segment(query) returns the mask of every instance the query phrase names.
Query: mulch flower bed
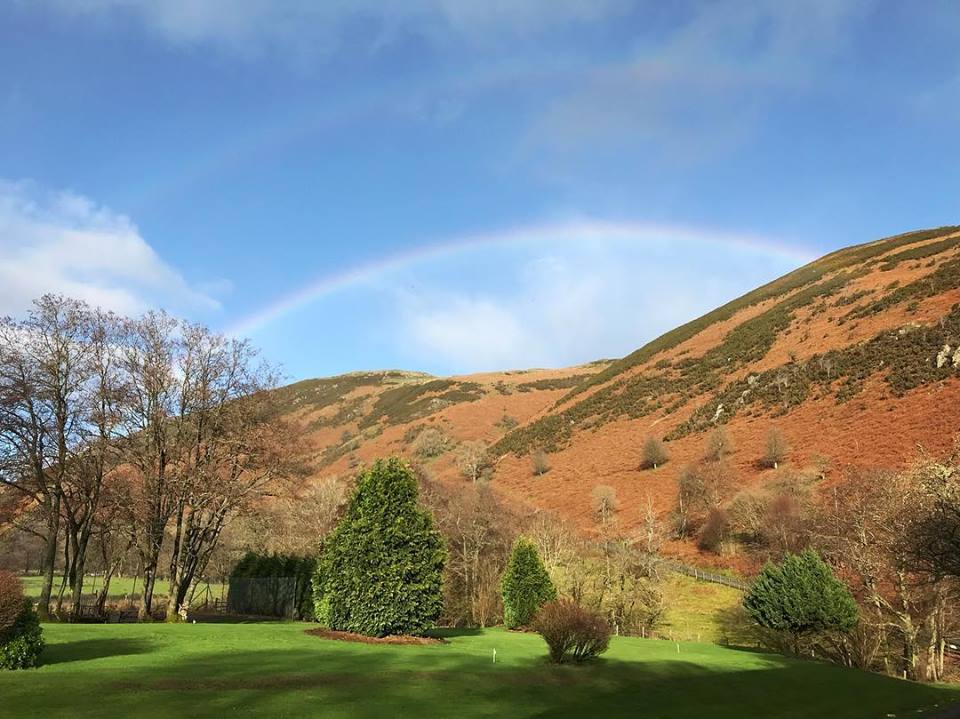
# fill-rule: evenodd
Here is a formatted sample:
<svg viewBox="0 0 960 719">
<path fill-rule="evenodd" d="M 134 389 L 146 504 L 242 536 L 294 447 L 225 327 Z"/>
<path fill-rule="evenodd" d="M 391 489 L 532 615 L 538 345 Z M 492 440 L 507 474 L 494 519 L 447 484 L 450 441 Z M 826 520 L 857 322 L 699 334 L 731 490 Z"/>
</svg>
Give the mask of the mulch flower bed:
<svg viewBox="0 0 960 719">
<path fill-rule="evenodd" d="M 373 637 L 350 632 L 332 630 L 323 628 L 317 628 L 305 631 L 307 634 L 325 639 L 340 641 L 374 644 L 417 645 L 443 644 L 448 643 L 446 639 L 431 637 L 425 637 L 406 635 L 393 635 L 382 637 Z"/>
</svg>

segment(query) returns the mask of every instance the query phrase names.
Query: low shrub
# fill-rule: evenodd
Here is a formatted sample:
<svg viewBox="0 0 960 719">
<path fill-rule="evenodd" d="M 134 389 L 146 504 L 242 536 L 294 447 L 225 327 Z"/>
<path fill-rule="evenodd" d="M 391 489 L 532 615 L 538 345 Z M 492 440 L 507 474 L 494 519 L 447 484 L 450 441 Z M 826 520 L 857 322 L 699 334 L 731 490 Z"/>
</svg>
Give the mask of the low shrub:
<svg viewBox="0 0 960 719">
<path fill-rule="evenodd" d="M 572 661 L 579 663 L 605 652 L 608 648 L 611 631 L 607 622 L 601 617 L 585 609 L 572 600 L 562 599 L 545 603 L 536 615 L 532 626 L 543 638 L 548 645 L 551 661 L 558 664 Z"/>
</svg>

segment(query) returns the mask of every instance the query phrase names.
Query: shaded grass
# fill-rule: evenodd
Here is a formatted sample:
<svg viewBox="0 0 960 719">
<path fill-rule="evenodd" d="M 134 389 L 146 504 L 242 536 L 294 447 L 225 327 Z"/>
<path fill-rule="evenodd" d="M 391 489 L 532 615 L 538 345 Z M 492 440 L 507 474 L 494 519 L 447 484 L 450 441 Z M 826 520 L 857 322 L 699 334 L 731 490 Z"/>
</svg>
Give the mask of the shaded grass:
<svg viewBox="0 0 960 719">
<path fill-rule="evenodd" d="M 214 625 L 45 625 L 48 663 L 38 670 L 0 674 L 0 716 L 150 717 L 235 715 L 257 717 L 477 717 L 498 716 L 521 717 L 651 716 L 662 717 L 877 717 L 960 700 L 959 690 L 919 685 L 829 665 L 702 644 L 681 644 L 679 654 L 673 642 L 614 637 L 610 651 L 600 660 L 582 667 L 554 667 L 545 662 L 545 648 L 538 636 L 494 630 L 444 633 L 450 644 L 419 646 L 383 646 L 327 641 L 305 634 L 306 624 L 285 623 Z"/>
</svg>

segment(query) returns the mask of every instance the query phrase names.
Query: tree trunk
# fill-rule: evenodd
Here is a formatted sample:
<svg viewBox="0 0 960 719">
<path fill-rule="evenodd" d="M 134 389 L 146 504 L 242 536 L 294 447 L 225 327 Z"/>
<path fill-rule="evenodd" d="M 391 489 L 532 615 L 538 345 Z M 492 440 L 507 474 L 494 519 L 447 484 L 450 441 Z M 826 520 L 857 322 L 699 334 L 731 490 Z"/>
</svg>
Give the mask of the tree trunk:
<svg viewBox="0 0 960 719">
<path fill-rule="evenodd" d="M 60 505 L 58 496 L 51 499 L 47 520 L 47 531 L 41 565 L 43 577 L 41 592 L 38 604 L 38 610 L 41 618 L 49 618 L 58 543 L 60 512 Z"/>
</svg>

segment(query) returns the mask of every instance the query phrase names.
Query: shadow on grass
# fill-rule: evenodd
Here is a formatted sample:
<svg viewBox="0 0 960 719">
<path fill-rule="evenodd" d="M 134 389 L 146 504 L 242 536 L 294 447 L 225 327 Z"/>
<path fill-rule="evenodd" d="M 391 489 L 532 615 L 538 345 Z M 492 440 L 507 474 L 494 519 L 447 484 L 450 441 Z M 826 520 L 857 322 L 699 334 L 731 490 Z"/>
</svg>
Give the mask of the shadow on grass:
<svg viewBox="0 0 960 719">
<path fill-rule="evenodd" d="M 318 644 L 316 649 L 271 649 L 194 655 L 189 659 L 162 663 L 114 676 L 102 685 L 97 701 L 109 702 L 114 716 L 160 717 L 164 716 L 219 717 L 242 705 L 246 716 L 353 717 L 367 718 L 406 716 L 445 717 L 630 717 L 647 716 L 668 719 L 770 717 L 853 719 L 886 715 L 958 699 L 958 694 L 828 665 L 771 656 L 754 665 L 709 666 L 684 660 L 633 661 L 609 658 L 580 666 L 547 665 L 542 656 L 527 654 L 495 664 L 483 657 L 456 652 L 456 644 L 430 653 L 418 647 L 377 647 Z M 42 709 L 49 713 L 78 708 L 71 697 L 44 696 Z"/>
<path fill-rule="evenodd" d="M 213 624 L 258 624 L 268 622 L 293 621 L 278 617 L 216 613 L 191 613 L 188 617 L 188 621 L 195 621 L 196 623 Z"/>
<path fill-rule="evenodd" d="M 439 628 L 428 631 L 426 635 L 430 636 L 448 639 L 452 638 L 478 636 L 484 633 L 485 630 L 480 628 Z"/>
<path fill-rule="evenodd" d="M 132 639 L 91 639 L 48 645 L 42 655 L 42 664 L 47 665 L 80 662 L 109 657 L 129 655 L 145 654 L 152 651 L 151 641 Z"/>
</svg>

